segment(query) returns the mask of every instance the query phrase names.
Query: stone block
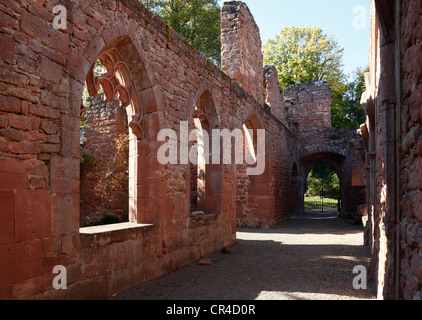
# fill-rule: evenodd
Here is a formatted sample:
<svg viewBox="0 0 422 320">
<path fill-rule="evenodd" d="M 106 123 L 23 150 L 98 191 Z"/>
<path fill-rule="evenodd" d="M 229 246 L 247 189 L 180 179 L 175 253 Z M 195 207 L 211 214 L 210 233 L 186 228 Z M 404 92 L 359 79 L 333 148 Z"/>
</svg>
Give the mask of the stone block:
<svg viewBox="0 0 422 320">
<path fill-rule="evenodd" d="M 40 132 L 34 131 L 30 131 L 25 133 L 25 140 L 29 142 L 46 142 L 46 138 L 45 134 Z"/>
<path fill-rule="evenodd" d="M 415 210 L 414 214 L 416 218 L 417 218 L 420 223 L 422 223 L 422 192 L 419 192 L 415 197 L 415 205 L 414 203 Z"/>
<path fill-rule="evenodd" d="M 24 75 L 13 72 L 11 70 L 3 68 L 0 68 L 0 75 L 2 79 L 3 82 L 14 85 L 15 86 L 10 86 L 5 90 L 8 95 L 10 93 L 8 92 L 15 93 L 21 91 L 23 91 L 23 89 L 26 85 L 28 80 L 28 77 Z M 20 97 L 20 95 L 17 96 Z M 15 96 L 17 95 L 12 95 Z"/>
<path fill-rule="evenodd" d="M 55 109 L 40 105 L 31 104 L 29 107 L 29 113 L 38 116 L 51 119 L 56 119 L 54 120 L 60 119 L 60 111 Z"/>
<path fill-rule="evenodd" d="M 15 227 L 14 217 L 15 209 L 15 196 L 13 191 L 4 191 L 0 190 L 0 245 L 14 243 Z"/>
<path fill-rule="evenodd" d="M 87 47 L 84 52 L 84 54 L 88 61 L 94 63 L 96 58 L 103 48 L 104 48 L 105 44 L 103 38 L 100 34 L 96 34 L 92 39 L 90 43 Z"/>
<path fill-rule="evenodd" d="M 112 270 L 112 266 L 113 264 L 112 260 L 114 248 L 109 246 L 106 247 L 87 250 L 81 250 L 81 260 L 83 261 L 84 269 L 84 277 L 92 277 L 98 275 L 103 274 Z"/>
<path fill-rule="evenodd" d="M 77 159 L 55 155 L 50 159 L 50 173 L 51 179 L 59 178 L 70 178 L 75 180 L 79 179 L 80 171 L 80 163 L 79 159 Z"/>
<path fill-rule="evenodd" d="M 422 78 L 422 43 L 418 43 L 417 45 L 412 46 L 409 50 L 409 58 L 411 74 L 413 75 L 413 80 L 415 84 L 419 84 Z"/>
<path fill-rule="evenodd" d="M 157 103 L 154 88 L 147 88 L 138 93 L 139 98 L 141 104 L 143 108 L 143 112 L 146 114 L 154 112 L 158 111 L 157 110 Z"/>
<path fill-rule="evenodd" d="M 145 137 L 150 138 L 156 140 L 156 138 L 161 128 L 160 118 L 158 113 L 155 113 L 151 114 L 146 114 L 145 117 Z"/>
<path fill-rule="evenodd" d="M 47 257 L 43 258 L 44 264 L 44 275 L 51 275 L 55 266 L 61 265 L 68 269 L 73 266 L 79 263 L 79 253 L 75 253 L 73 254 L 68 255 L 62 254 L 57 256 Z"/>
<path fill-rule="evenodd" d="M 41 190 L 24 190 L 22 191 L 16 191 L 15 220 L 15 240 L 19 242 L 42 239 L 50 237 L 52 232 L 52 226 L 51 222 L 52 218 L 52 209 L 51 198 L 48 192 Z"/>
<path fill-rule="evenodd" d="M 7 139 L 6 139 L 2 137 L 0 137 L 0 152 L 7 152 L 9 151 L 9 147 Z"/>
<path fill-rule="evenodd" d="M 30 242 L 25 242 L 3 245 L 0 246 L 0 257 L 2 257 L 0 267 L 0 284 L 4 285 L 17 283 L 29 279 L 41 276 L 43 272 L 43 258 L 42 241 L 32 241 Z"/>
<path fill-rule="evenodd" d="M 57 144 L 43 143 L 45 144 L 42 144 L 41 152 L 47 154 L 59 154 L 61 150 L 61 146 Z"/>
<path fill-rule="evenodd" d="M 19 99 L 13 97 L 2 95 L 0 95 L 0 111 L 4 111 L 9 112 L 19 113 L 21 109 L 21 107 Z"/>
<path fill-rule="evenodd" d="M 30 299 L 31 297 L 46 291 L 52 290 L 53 286 L 52 287 L 54 276 L 55 278 L 56 274 L 50 274 L 52 275 L 42 276 L 26 280 L 20 283 L 13 286 L 13 299 L 17 298 L 20 299 Z"/>
<path fill-rule="evenodd" d="M 85 83 L 85 80 L 91 65 L 90 61 L 81 53 L 80 52 L 72 51 L 68 56 L 67 70 L 69 75 L 76 80 L 83 84 Z"/>
<path fill-rule="evenodd" d="M 69 41 L 67 36 L 58 30 L 52 27 L 45 21 L 29 13 L 25 12 L 22 17 L 20 23 L 21 30 L 25 33 L 34 38 L 38 39 L 47 45 L 51 48 L 57 51 L 62 54 L 67 54 L 68 50 L 68 45 Z"/>
<path fill-rule="evenodd" d="M 63 67 L 60 65 L 56 63 L 45 57 L 41 56 L 40 60 L 40 74 L 41 78 L 55 84 L 59 83 L 63 73 Z"/>
<path fill-rule="evenodd" d="M 79 247 L 79 236 L 63 236 L 61 239 L 61 246 L 62 250 L 61 253 L 67 255 L 69 255 L 75 252 Z"/>
<path fill-rule="evenodd" d="M 58 96 L 57 94 L 51 93 L 45 90 L 42 90 L 40 98 L 40 102 L 44 105 L 50 107 L 54 109 L 62 110 L 64 111 L 69 109 L 68 105 L 68 101 L 66 98 Z"/>
<path fill-rule="evenodd" d="M 22 116 L 10 113 L 8 116 L 9 118 L 9 126 L 13 128 L 22 130 L 26 130 L 28 131 L 32 129 L 33 123 L 32 119 L 28 117 L 24 116 Z"/>
<path fill-rule="evenodd" d="M 41 153 L 42 149 L 42 145 L 40 143 L 36 142 L 11 142 L 9 146 L 12 153 L 21 154 L 37 154 Z"/>
<path fill-rule="evenodd" d="M 73 194 L 57 194 L 53 196 L 53 212 L 52 225 L 53 235 L 63 235 L 75 233 L 79 233 L 79 195 Z"/>
<path fill-rule="evenodd" d="M 29 188 L 29 181 L 26 170 L 26 165 L 23 161 L 8 159 L 0 159 L 0 189 L 25 189 Z"/>
<path fill-rule="evenodd" d="M 267 195 L 269 190 L 268 185 L 268 183 L 252 183 L 248 186 L 248 190 L 249 194 L 252 194 L 258 196 L 258 195 L 261 196 Z"/>
<path fill-rule="evenodd" d="M 59 126 L 56 122 L 49 120 L 47 121 L 43 121 L 41 124 L 41 129 L 47 134 L 56 134 L 59 130 Z"/>
<path fill-rule="evenodd" d="M 19 142 L 24 140 L 25 136 L 23 132 L 19 130 L 11 128 L 5 128 L 0 130 L 0 134 L 12 141 L 17 141 Z"/>
<path fill-rule="evenodd" d="M 44 257 L 50 257 L 60 255 L 62 252 L 62 242 L 61 237 L 49 237 L 51 238 L 47 238 L 43 239 L 43 253 Z"/>
<path fill-rule="evenodd" d="M 4 34 L 0 34 L 0 44 L 1 42 L 0 51 L 0 59 L 5 62 L 13 65 L 14 64 L 16 63 L 16 50 L 15 43 L 12 37 L 8 35 Z M 8 17 L 7 15 L 4 16 Z"/>
</svg>

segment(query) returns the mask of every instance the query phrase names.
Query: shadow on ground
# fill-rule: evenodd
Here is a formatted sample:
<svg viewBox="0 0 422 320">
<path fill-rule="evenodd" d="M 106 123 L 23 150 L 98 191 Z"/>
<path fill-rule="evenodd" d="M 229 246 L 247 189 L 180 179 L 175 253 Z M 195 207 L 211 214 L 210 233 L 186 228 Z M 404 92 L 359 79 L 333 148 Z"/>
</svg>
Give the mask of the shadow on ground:
<svg viewBox="0 0 422 320">
<path fill-rule="evenodd" d="M 352 281 L 356 276 L 353 272 L 354 267 L 359 265 L 368 266 L 370 257 L 370 249 L 363 246 L 362 226 L 348 224 L 345 220 L 329 215 L 312 214 L 294 217 L 289 221 L 266 230 L 239 229 L 237 234 L 238 238 L 237 244 L 230 248 L 228 255 L 219 252 L 210 256 L 213 263 L 209 266 L 200 266 L 195 263 L 158 279 L 142 284 L 109 298 L 119 300 L 343 300 L 374 299 L 374 289 L 372 284 L 365 290 L 354 290 Z"/>
</svg>

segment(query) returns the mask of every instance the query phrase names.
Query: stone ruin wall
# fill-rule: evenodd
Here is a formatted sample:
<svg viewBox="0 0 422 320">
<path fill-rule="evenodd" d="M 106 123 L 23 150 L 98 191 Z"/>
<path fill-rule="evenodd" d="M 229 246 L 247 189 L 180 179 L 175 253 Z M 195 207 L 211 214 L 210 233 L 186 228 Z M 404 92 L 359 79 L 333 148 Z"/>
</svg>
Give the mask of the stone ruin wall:
<svg viewBox="0 0 422 320">
<path fill-rule="evenodd" d="M 184 165 L 160 165 L 157 160 L 157 151 L 160 144 L 156 138 L 161 128 L 179 129 L 179 121 L 189 121 L 195 106 L 205 91 L 210 93 L 219 116 L 220 126 L 232 130 L 240 127 L 251 116 L 255 115 L 267 132 L 268 165 L 270 184 L 270 197 L 265 203 L 268 225 L 288 218 L 288 183 L 294 150 L 294 139 L 288 127 L 274 117 L 269 108 L 262 105 L 264 94 L 258 90 L 248 93 L 188 44 L 170 28 L 144 8 L 140 3 L 127 0 L 117 1 L 67 1 L 68 21 L 66 31 L 52 28 L 54 0 L 32 2 L 3 0 L 0 4 L 0 58 L 0 197 L 2 204 L 0 208 L 0 297 L 7 299 L 30 298 L 102 298 L 141 282 L 150 280 L 194 261 L 199 258 L 235 242 L 236 223 L 236 165 L 223 166 L 221 173 L 221 214 L 208 217 L 190 218 L 189 201 L 189 168 Z M 80 232 L 80 130 L 81 100 L 85 79 L 91 66 L 102 50 L 114 47 L 119 51 L 128 65 L 140 104 L 133 112 L 142 112 L 142 121 L 133 114 L 129 116 L 132 126 L 144 136 L 137 141 L 131 131 L 131 147 L 139 151 L 131 156 L 131 162 L 136 168 L 134 198 L 130 198 L 131 220 L 145 225 L 118 231 L 103 232 L 95 235 Z M 53 268 L 57 265 L 67 266 L 68 291 L 57 291 L 52 288 Z M 263 84 L 262 60 L 261 70 L 247 74 L 258 77 L 251 82 Z M 248 11 L 242 4 L 239 15 L 252 21 Z M 226 50 L 226 57 L 232 53 Z"/>
<path fill-rule="evenodd" d="M 287 121 L 299 131 L 304 130 L 328 130 L 332 128 L 331 123 L 331 106 L 333 95 L 332 91 L 328 82 L 322 81 L 317 81 L 315 82 L 310 82 L 295 85 L 290 88 L 284 90 L 283 94 L 285 107 L 287 115 Z"/>
<path fill-rule="evenodd" d="M 422 299 L 422 293 L 422 31 L 422 4 L 417 1 L 403 1 L 401 17 L 402 21 L 401 49 L 400 56 L 403 62 L 402 68 L 403 76 L 402 88 L 403 98 L 402 104 L 404 111 L 401 120 L 401 142 L 402 150 L 400 178 L 401 202 L 400 207 L 402 212 L 400 226 L 401 239 L 400 244 L 401 255 L 400 268 L 401 297 L 405 299 Z"/>
<path fill-rule="evenodd" d="M 279 85 L 278 79 L 278 75 L 277 69 L 273 66 L 264 66 L 264 84 L 265 102 L 271 109 L 271 113 L 279 120 L 284 123 L 286 123 L 286 109 L 282 91 Z"/>
<path fill-rule="evenodd" d="M 342 216 L 358 213 L 358 207 L 365 203 L 365 193 L 366 183 L 363 170 L 363 161 L 359 161 L 365 153 L 362 137 L 358 135 L 357 129 L 347 129 L 333 130 L 331 123 L 331 107 L 333 95 L 329 83 L 321 81 L 298 84 L 284 90 L 282 96 L 286 113 L 286 120 L 289 126 L 295 134 L 299 151 L 298 156 L 298 174 L 299 194 L 294 196 L 295 206 L 299 207 L 299 211 L 303 210 L 303 195 L 305 191 L 307 177 L 310 171 L 319 161 L 324 160 L 331 164 L 336 170 L 341 181 Z"/>
<path fill-rule="evenodd" d="M 262 66 L 263 56 L 261 49 L 262 46 L 259 29 L 255 21 L 246 4 L 240 1 L 225 2 L 222 10 L 221 21 L 222 63 L 222 71 L 235 81 L 240 84 L 243 89 L 254 97 L 259 103 L 263 103 L 264 99 L 264 91 L 263 87 L 264 83 Z"/>
<path fill-rule="evenodd" d="M 280 97 L 263 94 L 269 84 L 258 64 L 247 58 L 259 54 L 257 50 L 248 56 L 229 50 L 251 50 L 236 44 L 238 34 L 228 29 L 251 17 L 240 2 L 229 3 L 223 10 L 231 22 L 224 25 L 223 54 L 241 59 L 234 63 L 221 59 L 230 66 L 243 66 L 232 72 L 231 67 L 222 72 L 140 4 L 129 1 L 68 1 L 69 18 L 67 30 L 55 30 L 52 26 L 54 1 L 42 0 L 36 2 L 3 0 L 0 4 L 0 75 L 0 246 L 0 298 L 103 298 L 112 293 L 172 271 L 235 241 L 237 203 L 239 199 L 237 172 L 244 170 L 233 165 L 222 169 L 221 215 L 192 219 L 189 210 L 189 169 L 182 165 L 163 167 L 156 162 L 157 132 L 162 128 L 178 129 L 179 121 L 187 121 L 203 92 L 210 92 L 219 115 L 221 128 L 237 129 L 254 114 L 266 129 L 271 197 L 262 200 L 268 214 L 260 226 L 289 218 L 291 170 L 299 158 L 294 127 L 284 123 L 282 111 L 273 109 Z M 368 140 L 366 156 L 368 215 L 373 217 L 368 235 L 373 248 L 372 273 L 377 278 L 380 298 L 418 298 L 421 291 L 421 234 L 420 203 L 421 124 L 420 91 L 421 9 L 418 1 L 388 1 L 387 6 L 374 1 L 378 15 L 372 19 L 380 21 L 381 35 L 372 24 L 371 78 L 369 85 L 372 103 L 366 102 Z M 80 170 L 79 163 L 80 105 L 84 80 L 91 65 L 102 49 L 117 46 L 129 61 L 136 61 L 142 78 L 136 79 L 139 98 L 142 102 L 145 136 L 136 144 L 139 152 L 135 159 L 142 169 L 139 174 L 143 185 L 134 201 L 137 222 L 152 223 L 142 228 L 92 235 L 80 233 Z M 51 289 L 54 265 L 68 266 L 69 288 L 64 294 Z M 393 109 L 400 115 L 400 129 L 395 139 L 390 136 L 396 126 L 390 121 Z M 316 125 L 319 130 L 330 130 L 323 116 Z M 388 19 L 392 17 L 400 18 L 398 32 Z M 298 119 L 299 131 L 301 123 L 312 120 Z M 394 153 L 401 162 L 394 165 Z M 392 96 L 396 91 L 402 92 L 399 98 Z M 251 31 L 247 35 L 254 37 L 256 29 Z M 400 15 L 391 8 L 401 8 Z M 240 35 L 246 28 L 238 28 Z"/>
<path fill-rule="evenodd" d="M 372 247 L 372 258 L 369 273 L 372 279 L 376 281 L 379 299 L 421 299 L 422 275 L 421 234 L 422 172 L 421 168 L 422 158 L 422 133 L 421 126 L 422 110 L 421 106 L 422 88 L 421 54 L 422 50 L 422 8 L 419 1 L 405 1 L 372 1 L 370 52 L 369 61 L 370 71 L 366 76 L 366 91 L 362 98 L 362 106 L 366 114 L 366 122 L 361 128 L 361 133 L 364 138 L 366 148 L 367 202 L 367 220 L 365 234 L 365 242 Z"/>
</svg>

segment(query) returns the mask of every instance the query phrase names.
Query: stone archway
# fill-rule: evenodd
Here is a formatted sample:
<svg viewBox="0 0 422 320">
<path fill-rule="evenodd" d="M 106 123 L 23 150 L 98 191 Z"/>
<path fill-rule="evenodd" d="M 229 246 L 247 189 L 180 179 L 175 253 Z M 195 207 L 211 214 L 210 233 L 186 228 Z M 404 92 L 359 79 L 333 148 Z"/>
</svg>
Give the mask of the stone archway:
<svg viewBox="0 0 422 320">
<path fill-rule="evenodd" d="M 299 161 L 300 171 L 298 180 L 299 188 L 298 196 L 299 198 L 299 212 L 302 213 L 305 211 L 304 204 L 304 195 L 306 191 L 306 185 L 308 176 L 311 170 L 319 163 L 323 161 L 329 164 L 336 172 L 340 180 L 340 189 L 341 203 L 346 203 L 346 194 L 345 190 L 349 189 L 348 183 L 352 178 L 346 177 L 346 173 L 345 168 L 346 157 L 342 155 L 337 153 L 327 152 L 320 152 L 318 153 L 311 154 L 300 159 Z M 346 207 L 342 205 L 341 211 L 342 213 L 346 211 Z"/>
<path fill-rule="evenodd" d="M 195 136 L 195 141 L 190 143 L 189 150 L 196 146 L 196 154 L 195 159 L 190 159 L 190 177 L 189 181 L 190 199 L 190 212 L 195 215 L 202 214 L 221 214 L 222 167 L 221 163 L 213 163 L 211 151 L 210 141 L 212 141 L 213 129 L 219 130 L 221 127 L 217 110 L 210 87 L 201 92 L 194 105 L 193 112 L 189 120 L 189 137 Z"/>
<path fill-rule="evenodd" d="M 253 114 L 246 119 L 242 125 L 243 135 L 243 143 L 245 158 L 250 156 L 255 159 L 256 164 L 252 165 L 245 163 L 237 168 L 238 179 L 237 184 L 237 226 L 254 228 L 259 227 L 267 228 L 274 223 L 274 219 L 273 204 L 271 196 L 271 180 L 269 155 L 266 147 L 265 150 L 265 159 L 258 159 L 258 130 L 262 130 L 263 128 L 257 115 Z M 258 161 L 265 162 L 265 168 L 262 174 L 258 175 L 248 175 L 248 168 L 257 167 Z"/>
<path fill-rule="evenodd" d="M 99 86 L 102 87 L 107 101 L 113 101 L 118 95 L 120 102 L 119 107 L 126 110 L 129 133 L 129 154 L 128 165 L 129 175 L 128 179 L 129 221 L 133 223 L 158 222 L 159 218 L 153 209 L 155 205 L 147 203 L 145 199 L 153 203 L 158 199 L 159 191 L 152 194 L 150 190 L 158 190 L 160 185 L 158 180 L 157 171 L 145 170 L 149 167 L 159 167 L 156 157 L 147 155 L 154 154 L 154 150 L 150 150 L 145 154 L 146 149 L 156 148 L 156 137 L 161 126 L 157 111 L 162 108 L 159 88 L 155 86 L 146 60 L 143 56 L 141 46 L 136 39 L 132 38 L 129 34 L 123 34 L 124 27 L 114 29 L 117 33 L 117 38 L 109 39 L 109 29 L 103 31 L 104 35 L 99 35 L 93 39 L 85 50 L 84 54 L 71 53 L 69 57 L 69 71 L 77 80 L 71 82 L 71 91 L 75 93 L 70 98 L 71 109 L 76 113 L 79 109 L 78 117 L 81 113 L 81 107 L 83 83 L 86 83 L 90 95 L 96 95 Z M 95 77 L 93 73 L 94 64 L 99 60 L 107 72 L 99 76 Z M 79 124 L 74 120 L 75 128 L 63 127 L 63 136 L 66 137 L 69 133 L 73 138 L 77 125 L 79 131 Z M 130 70 L 139 70 L 132 74 Z"/>
</svg>

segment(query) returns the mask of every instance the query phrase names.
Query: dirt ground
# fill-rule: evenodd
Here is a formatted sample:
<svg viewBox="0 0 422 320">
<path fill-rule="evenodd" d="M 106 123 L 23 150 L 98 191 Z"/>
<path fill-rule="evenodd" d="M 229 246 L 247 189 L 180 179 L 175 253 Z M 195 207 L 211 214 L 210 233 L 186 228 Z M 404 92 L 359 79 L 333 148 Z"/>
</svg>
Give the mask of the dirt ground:
<svg viewBox="0 0 422 320">
<path fill-rule="evenodd" d="M 358 275 L 353 273 L 354 267 L 359 265 L 368 266 L 371 250 L 363 245 L 362 226 L 351 225 L 341 218 L 318 214 L 309 214 L 295 217 L 289 221 L 267 230 L 238 229 L 238 244 L 229 248 L 230 253 L 226 254 L 219 252 L 209 256 L 213 263 L 208 266 L 200 266 L 197 262 L 155 280 L 142 284 L 113 296 L 109 300 L 370 300 L 375 299 L 374 285 L 369 282 L 367 290 L 354 290 L 353 279 Z"/>
</svg>

